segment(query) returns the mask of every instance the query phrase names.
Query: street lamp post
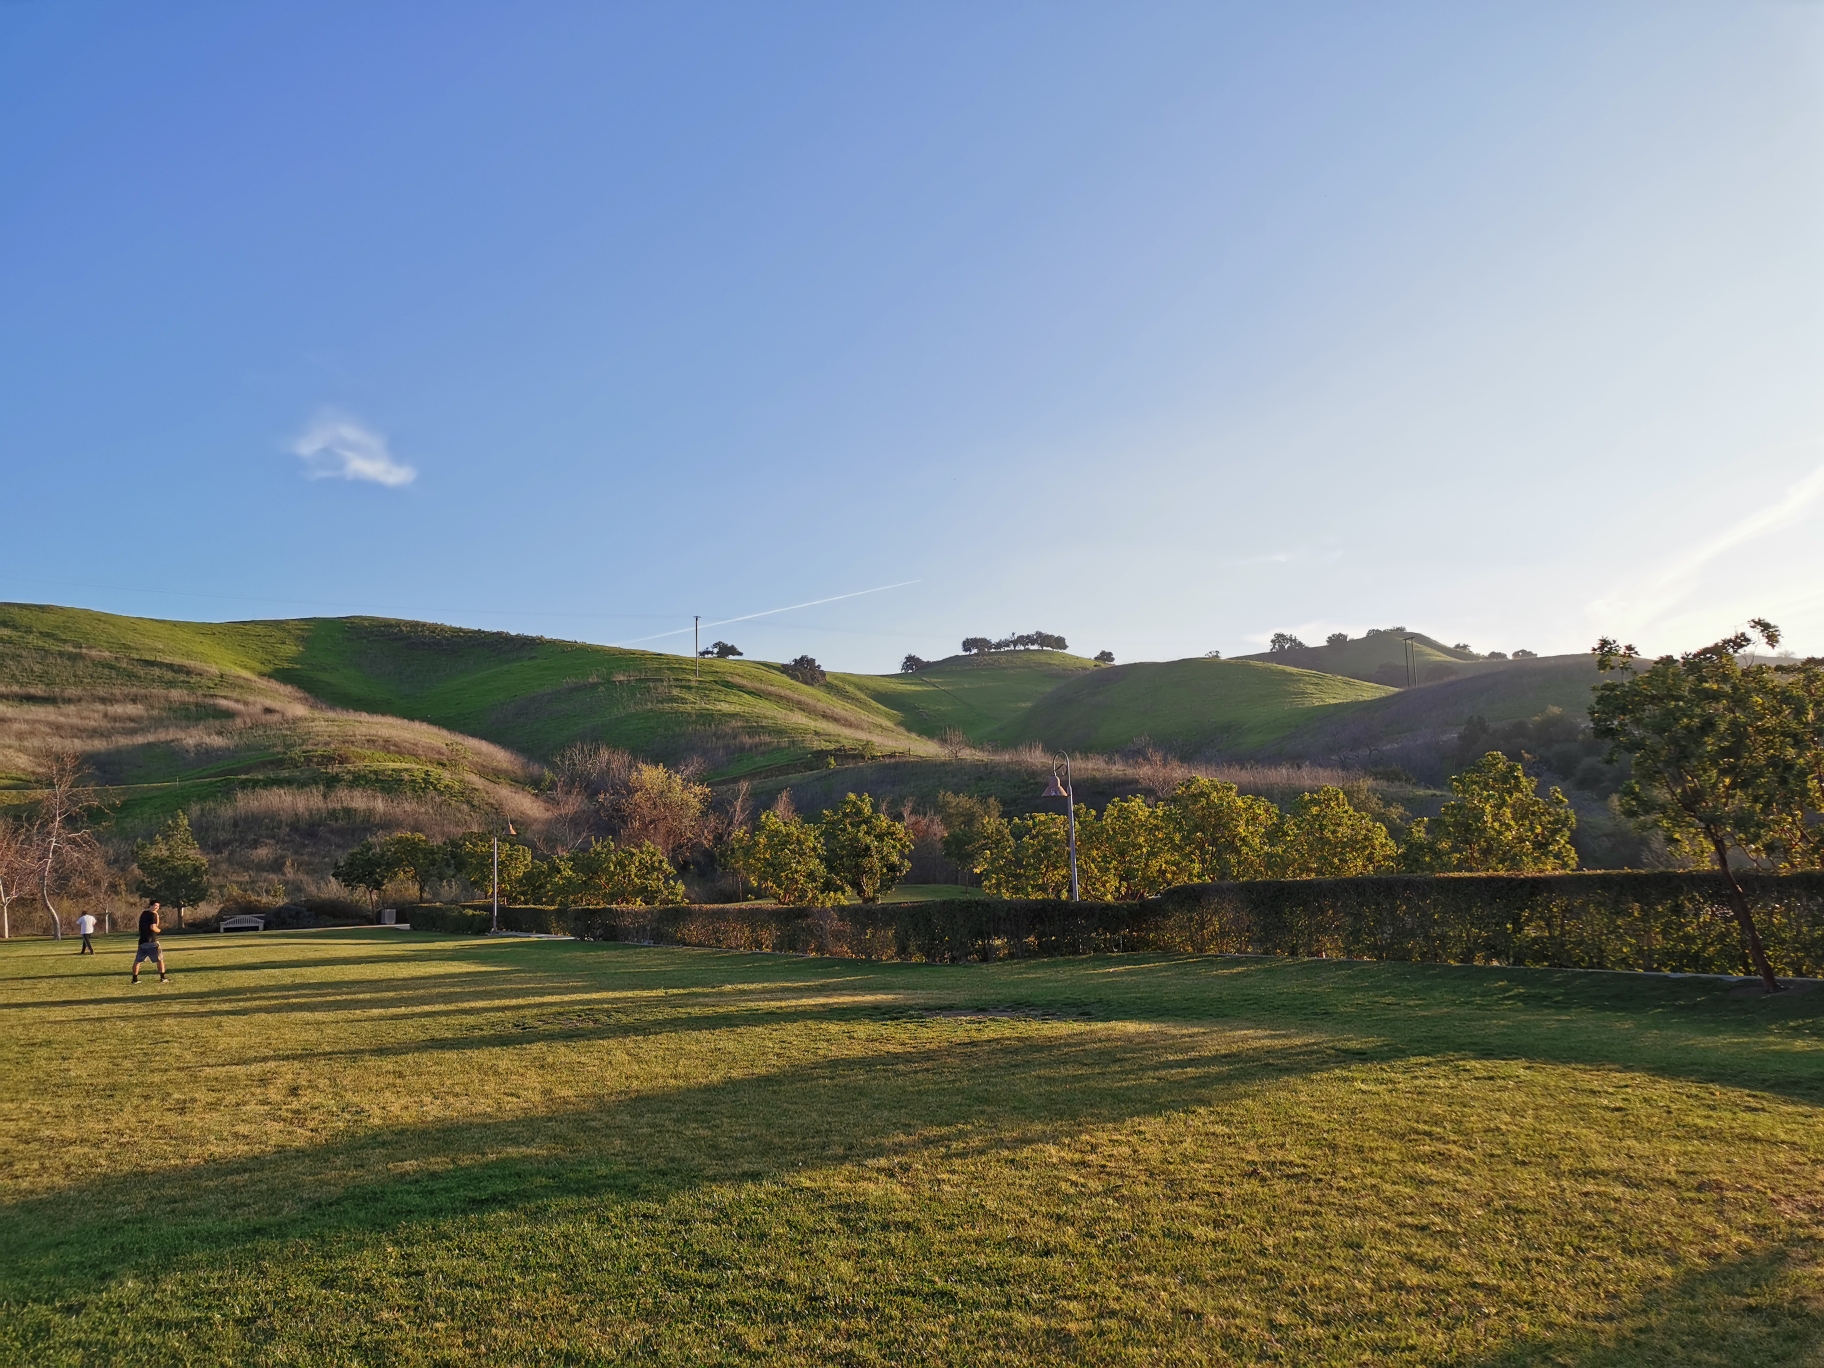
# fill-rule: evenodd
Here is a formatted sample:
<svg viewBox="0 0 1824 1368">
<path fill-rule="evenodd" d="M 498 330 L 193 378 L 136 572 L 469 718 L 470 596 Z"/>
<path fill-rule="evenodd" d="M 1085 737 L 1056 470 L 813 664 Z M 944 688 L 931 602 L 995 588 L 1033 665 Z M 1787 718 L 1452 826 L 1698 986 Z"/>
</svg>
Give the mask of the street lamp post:
<svg viewBox="0 0 1824 1368">
<path fill-rule="evenodd" d="M 1067 811 L 1070 898 L 1073 903 L 1080 901 L 1077 858 L 1077 834 L 1074 810 L 1074 787 L 1071 777 L 1069 755 L 1065 754 L 1054 762 L 1051 782 L 1042 796 L 1065 798 Z"/>
<path fill-rule="evenodd" d="M 492 919 L 491 930 L 496 934 L 499 930 L 499 840 L 496 833 L 492 840 Z"/>
</svg>

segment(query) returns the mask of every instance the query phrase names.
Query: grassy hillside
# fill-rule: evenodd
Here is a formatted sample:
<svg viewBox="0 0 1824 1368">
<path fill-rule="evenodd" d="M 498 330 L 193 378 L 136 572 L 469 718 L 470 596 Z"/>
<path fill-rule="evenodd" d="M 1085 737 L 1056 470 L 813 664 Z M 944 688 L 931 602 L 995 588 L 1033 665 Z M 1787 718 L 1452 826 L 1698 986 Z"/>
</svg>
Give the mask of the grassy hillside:
<svg viewBox="0 0 1824 1368">
<path fill-rule="evenodd" d="M 703 661 L 700 682 L 689 658 L 429 624 L 365 618 L 214 624 L 171 623 L 70 609 L 0 605 L 0 689 L 13 695 L 47 688 L 78 692 L 91 700 L 150 689 L 193 698 L 212 693 L 246 696 L 274 683 L 291 686 L 293 698 L 422 722 L 545 759 L 574 739 L 598 740 L 669 760 L 696 751 L 729 769 L 793 758 L 819 748 L 918 748 L 895 714 L 839 675 L 817 689 L 799 684 L 768 665 L 743 661 Z"/>
<path fill-rule="evenodd" d="M 1430 744 L 1445 732 L 1459 729 L 1471 715 L 1479 715 L 1492 723 L 1529 718 L 1555 706 L 1575 715 L 1588 709 L 1591 689 L 1600 679 L 1590 655 L 1579 654 L 1494 663 L 1501 668 L 1466 673 L 1464 677 L 1395 692 L 1303 716 L 1299 727 L 1273 740 L 1261 753 L 1279 757 L 1304 757 L 1371 762 L 1413 745 Z"/>
<path fill-rule="evenodd" d="M 1383 686 L 1264 662 L 1194 658 L 1179 661 L 1112 666 L 1078 677 L 1052 690 L 999 734 L 1010 743 L 1031 742 L 1076 750 L 1116 750 L 1144 737 L 1184 754 L 1213 749 L 1239 753 L 1262 749 L 1272 741 L 1305 725 L 1308 712 L 1342 703 L 1374 699 L 1391 692 Z"/>
<path fill-rule="evenodd" d="M 1457 1365 L 1815 1365 L 1823 1337 L 1824 993 L 1743 1000 L 1718 981 L 1475 967 L 1133 956 L 942 966 L 366 931 L 167 938 L 171 983 L 126 986 L 131 937 L 102 937 L 93 959 L 41 941 L 0 944 L 0 1090 L 0 1364 L 357 1364 L 1140 1365 L 1144 1364 Z"/>
<path fill-rule="evenodd" d="M 1480 661 L 1473 653 L 1447 646 L 1422 633 L 1382 631 L 1333 646 L 1324 645 L 1283 652 L 1262 653 L 1238 658 L 1294 667 L 1398 687 L 1407 685 L 1406 635 L 1413 637 L 1413 656 L 1418 683 L 1429 683 L 1502 667 L 1507 661 Z"/>
<path fill-rule="evenodd" d="M 949 657 L 915 673 L 886 676 L 845 675 L 838 678 L 891 712 L 905 729 L 926 737 L 938 737 L 952 727 L 973 743 L 1007 739 L 1029 709 L 1058 686 L 1100 668 L 1091 661 L 1063 652 L 1038 650 Z"/>
</svg>

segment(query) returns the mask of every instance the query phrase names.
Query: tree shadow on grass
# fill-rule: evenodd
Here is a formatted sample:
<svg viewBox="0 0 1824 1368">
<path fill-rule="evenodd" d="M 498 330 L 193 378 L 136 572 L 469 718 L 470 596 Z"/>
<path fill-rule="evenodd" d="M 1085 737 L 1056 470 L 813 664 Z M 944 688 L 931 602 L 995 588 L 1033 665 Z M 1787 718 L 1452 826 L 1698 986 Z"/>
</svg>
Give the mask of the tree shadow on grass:
<svg viewBox="0 0 1824 1368">
<path fill-rule="evenodd" d="M 499 1120 L 374 1129 L 346 1141 L 78 1186 L 0 1207 L 0 1298 L 64 1299 L 126 1271 L 157 1268 L 176 1258 L 219 1255 L 251 1243 L 366 1232 L 483 1209 L 533 1204 L 557 1197 L 620 1200 L 662 1197 L 706 1182 L 765 1179 L 800 1167 L 844 1163 L 941 1146 L 947 1156 L 989 1152 L 1104 1124 L 1201 1106 L 1267 1081 L 1309 1075 L 1344 1061 L 1310 1042 L 1293 1040 L 1226 1049 L 1209 1039 L 1135 1040 L 1085 1034 L 1077 1038 L 989 1037 L 889 1055 L 851 1058 L 639 1096 L 597 1106 Z"/>
<path fill-rule="evenodd" d="M 1563 1368 L 1634 1368 L 1678 1364 L 1682 1368 L 1817 1365 L 1824 1343 L 1824 1300 L 1815 1281 L 1804 1289 L 1796 1276 L 1824 1255 L 1816 1241 L 1804 1241 L 1764 1249 L 1689 1272 L 1610 1312 L 1604 1326 L 1518 1340 L 1473 1361 L 1473 1368 L 1532 1368 L 1536 1365 L 1559 1365 Z"/>
</svg>

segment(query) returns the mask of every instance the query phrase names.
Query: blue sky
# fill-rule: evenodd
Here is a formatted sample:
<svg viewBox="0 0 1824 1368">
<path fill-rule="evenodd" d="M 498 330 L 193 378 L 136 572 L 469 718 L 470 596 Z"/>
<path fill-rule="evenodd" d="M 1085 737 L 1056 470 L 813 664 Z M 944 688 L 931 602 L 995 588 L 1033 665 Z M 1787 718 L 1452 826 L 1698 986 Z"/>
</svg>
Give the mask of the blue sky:
<svg viewBox="0 0 1824 1368">
<path fill-rule="evenodd" d="M 1756 613 L 1781 622 L 1800 650 L 1824 649 L 1824 6 L 1791 4 L 715 5 L 109 5 L 74 2 L 0 6 L 0 470 L 8 499 L 0 597 L 193 619 L 373 612 L 680 650 L 693 612 L 755 656 L 875 670 L 954 651 L 961 636 L 1044 629 L 1127 660 L 1261 649 L 1268 634 L 1404 625 L 1486 649 L 1580 650 L 1606 632 L 1655 650 L 1698 646 Z"/>
</svg>

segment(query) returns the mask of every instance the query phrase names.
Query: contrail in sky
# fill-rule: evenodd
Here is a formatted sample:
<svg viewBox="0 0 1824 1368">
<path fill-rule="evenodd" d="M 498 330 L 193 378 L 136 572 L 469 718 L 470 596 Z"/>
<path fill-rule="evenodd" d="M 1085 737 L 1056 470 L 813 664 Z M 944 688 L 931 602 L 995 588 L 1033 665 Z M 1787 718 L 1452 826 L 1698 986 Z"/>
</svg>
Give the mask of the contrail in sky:
<svg viewBox="0 0 1824 1368">
<path fill-rule="evenodd" d="M 904 587 L 921 582 L 913 580 L 838 595 L 701 624 L 702 627 L 713 627 L 749 620 L 804 608 Z M 611 644 L 622 647 L 693 632 L 694 628 L 683 628 L 619 642 Z"/>
</svg>

